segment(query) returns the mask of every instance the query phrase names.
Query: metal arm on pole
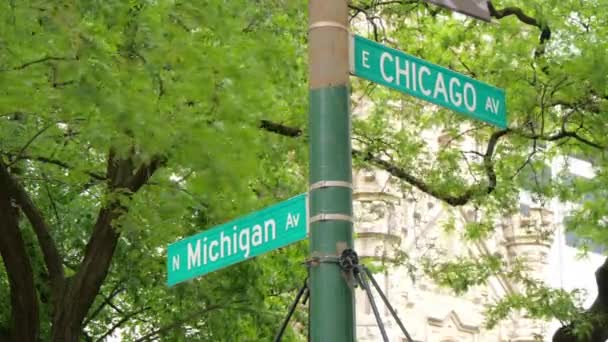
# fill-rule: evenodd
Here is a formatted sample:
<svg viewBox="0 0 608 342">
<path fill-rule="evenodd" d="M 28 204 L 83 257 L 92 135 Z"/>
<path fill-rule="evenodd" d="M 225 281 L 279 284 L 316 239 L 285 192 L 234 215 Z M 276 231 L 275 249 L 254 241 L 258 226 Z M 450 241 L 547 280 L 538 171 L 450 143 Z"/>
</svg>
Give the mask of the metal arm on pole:
<svg viewBox="0 0 608 342">
<path fill-rule="evenodd" d="M 282 324 L 279 331 L 275 337 L 274 342 L 280 342 L 287 326 L 296 308 L 299 303 L 301 298 L 306 294 L 304 301 L 306 301 L 308 296 L 308 276 L 304 282 L 303 286 L 300 289 L 294 301 L 290 307 L 289 311 Z"/>
</svg>

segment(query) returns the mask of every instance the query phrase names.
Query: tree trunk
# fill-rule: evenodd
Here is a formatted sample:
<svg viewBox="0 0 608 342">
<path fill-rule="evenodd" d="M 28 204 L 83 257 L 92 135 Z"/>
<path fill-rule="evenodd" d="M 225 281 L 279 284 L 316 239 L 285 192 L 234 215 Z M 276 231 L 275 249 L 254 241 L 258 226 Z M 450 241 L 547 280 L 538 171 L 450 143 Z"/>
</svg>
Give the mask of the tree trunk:
<svg viewBox="0 0 608 342">
<path fill-rule="evenodd" d="M 589 339 L 581 339 L 576 337 L 574 331 L 577 327 L 577 322 L 562 327 L 553 335 L 553 342 L 606 342 L 608 339 L 608 257 L 602 265 L 596 270 L 595 274 L 598 290 L 598 294 L 594 302 L 586 312 L 584 316 L 592 325 Z"/>
<path fill-rule="evenodd" d="M 93 234 L 85 251 L 86 256 L 77 274 L 69 280 L 53 320 L 52 341 L 63 342 L 79 341 L 82 333 L 82 323 L 93 303 L 108 272 L 117 243 L 119 234 L 111 225 L 112 220 L 119 215 L 116 208 L 103 208 L 98 217 Z"/>
<path fill-rule="evenodd" d="M 25 246 L 18 223 L 18 208 L 14 207 L 6 190 L 9 186 L 4 182 L 0 181 L 0 204 L 0 250 L 9 280 L 10 287 L 11 307 L 10 340 L 17 342 L 38 341 L 40 327 L 37 295 L 34 284 L 32 267 Z"/>
<path fill-rule="evenodd" d="M 117 219 L 128 211 L 128 207 L 123 206 L 119 200 L 114 200 L 101 208 L 94 226 L 92 235 L 85 249 L 85 256 L 76 274 L 68 280 L 64 288 L 53 318 L 52 341 L 59 342 L 78 342 L 82 334 L 82 324 L 97 295 L 108 273 L 120 234 L 114 225 Z M 164 162 L 164 158 L 155 158 L 149 163 L 135 168 L 131 155 L 127 158 L 116 158 L 112 150 L 108 158 L 107 177 L 110 191 L 134 194 L 145 184 L 152 175 Z"/>
<path fill-rule="evenodd" d="M 0 252 L 9 278 L 11 299 L 11 311 L 10 340 L 18 342 L 37 342 L 39 338 L 40 325 L 37 293 L 34 285 L 33 272 L 18 222 L 19 209 L 27 216 L 38 239 L 49 274 L 49 284 L 53 291 L 51 340 L 59 342 L 78 342 L 82 335 L 83 323 L 108 273 L 120 234 L 115 225 L 116 220 L 129 210 L 118 198 L 102 206 L 100 210 L 82 260 L 75 275 L 66 279 L 64 275 L 61 256 L 50 233 L 50 228 L 45 221 L 42 213 L 31 200 L 26 191 L 10 173 L 8 168 L 0 162 Z M 166 158 L 159 156 L 137 167 L 133 160 L 134 148 L 126 158 L 118 158 L 111 148 L 108 158 L 106 177 L 109 192 L 130 197 L 144 185 L 158 168 L 165 164 Z"/>
</svg>

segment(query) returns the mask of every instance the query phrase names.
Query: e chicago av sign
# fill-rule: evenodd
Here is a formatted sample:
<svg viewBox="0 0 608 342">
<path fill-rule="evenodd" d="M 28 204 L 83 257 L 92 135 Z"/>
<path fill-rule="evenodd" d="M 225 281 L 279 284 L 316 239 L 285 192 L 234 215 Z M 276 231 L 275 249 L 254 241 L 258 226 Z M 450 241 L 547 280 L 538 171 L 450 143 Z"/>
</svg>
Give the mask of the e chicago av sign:
<svg viewBox="0 0 608 342">
<path fill-rule="evenodd" d="M 353 36 L 351 63 L 351 73 L 358 76 L 455 111 L 490 123 L 502 128 L 506 128 L 506 110 L 505 95 L 503 90 L 476 80 L 443 67 L 428 62 L 405 53 L 382 45 L 359 36 Z"/>
</svg>

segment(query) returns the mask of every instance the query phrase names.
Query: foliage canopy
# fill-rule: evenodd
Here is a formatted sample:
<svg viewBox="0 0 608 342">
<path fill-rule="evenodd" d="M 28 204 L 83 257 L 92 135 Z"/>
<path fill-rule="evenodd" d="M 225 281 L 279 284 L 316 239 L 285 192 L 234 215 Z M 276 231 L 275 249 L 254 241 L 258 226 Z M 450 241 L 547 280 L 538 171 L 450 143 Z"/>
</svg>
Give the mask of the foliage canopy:
<svg viewBox="0 0 608 342">
<path fill-rule="evenodd" d="M 304 243 L 170 289 L 164 285 L 164 247 L 170 242 L 303 191 L 307 171 L 306 128 L 306 0 L 211 1 L 93 0 L 0 1 L 0 147 L 0 248 L 4 267 L 0 272 L 0 329 L 2 336 L 25 342 L 36 339 L 64 341 L 103 339 L 120 328 L 126 339 L 166 337 L 171 340 L 269 339 L 303 275 Z M 370 100 L 374 108 L 354 123 L 355 155 L 357 166 L 382 168 L 401 181 L 405 190 L 414 187 L 451 205 L 481 207 L 487 218 L 468 227 L 465 240 L 482 239 L 492 232 L 492 219 L 514 213 L 520 188 L 529 189 L 540 202 L 551 198 L 584 203 L 570 220 L 569 229 L 597 244 L 607 244 L 606 216 L 606 110 L 608 106 L 608 30 L 605 0 L 491 1 L 490 7 L 495 23 L 489 24 L 458 16 L 418 0 L 387 1 L 353 0 L 350 4 L 353 28 L 393 47 L 507 90 L 509 127 L 503 131 L 441 109 L 429 110 L 420 102 L 352 78 L 354 111 Z M 570 325 L 560 338 L 607 335 L 605 316 L 608 306 L 607 273 L 598 272 L 599 297 L 587 313 L 573 303 L 571 294 L 530 286 L 528 292 L 498 304 L 489 321 L 502 319 L 513 309 L 524 308 L 537 317 L 556 317 Z M 466 260 L 449 264 L 437 260 L 425 270 L 440 283 L 463 291 L 504 270 L 500 261 L 490 258 L 477 263 Z M 543 166 L 558 157 L 576 156 L 593 161 L 596 178 L 572 180 L 566 173 L 542 178 Z M 447 142 L 438 150 L 428 149 L 421 131 L 439 131 Z M 509 273 L 523 282 L 529 281 L 517 268 Z M 289 337 L 302 336 L 301 324 L 296 324 Z M 530 298 L 552 298 L 532 308 Z M 464 149 L 468 140 L 475 142 L 475 149 Z"/>
</svg>

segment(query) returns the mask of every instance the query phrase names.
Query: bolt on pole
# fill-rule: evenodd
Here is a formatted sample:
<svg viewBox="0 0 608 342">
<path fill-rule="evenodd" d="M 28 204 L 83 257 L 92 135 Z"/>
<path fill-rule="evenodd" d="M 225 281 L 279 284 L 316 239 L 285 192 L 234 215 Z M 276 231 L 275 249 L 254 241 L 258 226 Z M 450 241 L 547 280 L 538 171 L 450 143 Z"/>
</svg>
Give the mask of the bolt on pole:
<svg viewBox="0 0 608 342">
<path fill-rule="evenodd" d="M 309 0 L 309 124 L 310 146 L 309 199 L 310 235 L 310 251 L 312 262 L 310 270 L 310 332 L 310 341 L 353 342 L 355 338 L 355 317 L 354 290 L 336 261 L 344 249 L 353 248 L 351 132 L 350 110 L 348 5 L 346 0 Z"/>
</svg>

